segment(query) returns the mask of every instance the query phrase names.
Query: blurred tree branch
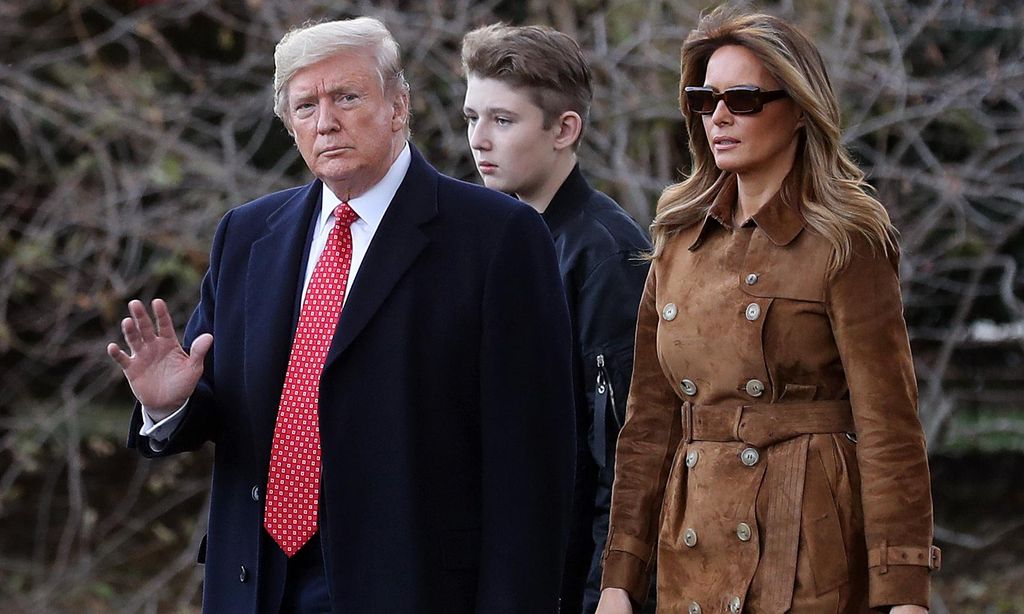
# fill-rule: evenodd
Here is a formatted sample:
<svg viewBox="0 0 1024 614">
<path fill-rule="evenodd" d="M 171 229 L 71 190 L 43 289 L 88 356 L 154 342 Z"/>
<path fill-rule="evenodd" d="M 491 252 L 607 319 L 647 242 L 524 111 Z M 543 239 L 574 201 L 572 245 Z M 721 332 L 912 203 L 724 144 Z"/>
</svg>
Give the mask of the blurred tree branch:
<svg viewBox="0 0 1024 614">
<path fill-rule="evenodd" d="M 8 528 L 0 538 L 0 610 L 187 611 L 197 603 L 201 574 L 191 563 L 203 530 L 208 454 L 150 464 L 121 449 L 130 395 L 117 370 L 103 354 L 131 297 L 165 297 L 180 326 L 193 305 L 215 223 L 230 207 L 309 178 L 271 104 L 272 52 L 281 34 L 304 20 L 370 14 L 383 18 L 401 44 L 413 93 L 414 141 L 442 171 L 475 181 L 462 121 L 458 49 L 463 32 L 489 22 L 548 23 L 577 36 L 593 65 L 597 96 L 581 153 L 585 172 L 643 223 L 650 222 L 657 194 L 689 164 L 677 99 L 680 44 L 706 4 L 665 0 L 567 0 L 521 3 L 508 0 L 352 1 L 59 0 L 43 4 L 0 0 L 0 518 Z M 846 138 L 902 232 L 904 296 L 921 386 L 921 414 L 933 451 L 950 441 L 993 436 L 1024 442 L 1019 410 L 1024 386 L 1024 309 L 1020 263 L 1024 256 L 1024 7 L 990 0 L 791 1 L 767 2 L 765 8 L 802 25 L 820 44 L 845 111 Z M 994 537 L 965 535 L 940 527 L 939 538 L 968 547 L 982 547 Z"/>
</svg>

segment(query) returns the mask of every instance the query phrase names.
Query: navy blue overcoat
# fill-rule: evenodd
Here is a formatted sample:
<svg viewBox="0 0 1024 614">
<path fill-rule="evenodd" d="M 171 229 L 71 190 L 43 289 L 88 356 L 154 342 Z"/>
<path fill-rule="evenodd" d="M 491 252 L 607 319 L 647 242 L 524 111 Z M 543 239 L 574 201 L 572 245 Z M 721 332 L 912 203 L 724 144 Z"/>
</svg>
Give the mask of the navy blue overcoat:
<svg viewBox="0 0 1024 614">
<path fill-rule="evenodd" d="M 320 396 L 322 456 L 321 542 L 334 610 L 345 614 L 536 613 L 555 612 L 567 530 L 574 456 L 569 321 L 550 234 L 538 213 L 512 198 L 440 175 L 413 149 L 411 166 L 376 233 L 351 288 L 323 372 Z M 186 328 L 184 345 L 207 331 L 215 336 L 200 385 L 188 404 L 186 418 L 159 453 L 137 432 L 142 418 L 135 408 L 128 443 L 148 457 L 194 450 L 210 440 L 216 448 L 205 562 L 204 611 L 223 614 L 264 611 L 269 555 L 262 523 L 269 453 L 307 257 L 311 223 L 319 208 L 322 183 L 316 182 L 269 195 L 227 212 L 217 229 L 199 303 Z"/>
</svg>

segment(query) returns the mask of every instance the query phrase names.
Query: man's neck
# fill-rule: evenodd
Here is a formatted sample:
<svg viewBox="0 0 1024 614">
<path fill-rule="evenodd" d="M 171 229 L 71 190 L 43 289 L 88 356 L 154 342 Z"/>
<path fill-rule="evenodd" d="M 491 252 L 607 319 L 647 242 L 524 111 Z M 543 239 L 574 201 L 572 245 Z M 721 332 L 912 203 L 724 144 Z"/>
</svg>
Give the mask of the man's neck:
<svg viewBox="0 0 1024 614">
<path fill-rule="evenodd" d="M 523 202 L 529 205 L 540 213 L 544 212 L 550 204 L 555 195 L 568 177 L 577 163 L 577 157 L 574 151 L 567 151 L 565 155 L 558 157 L 551 171 L 546 177 L 544 182 L 530 193 L 517 193 L 516 196 Z"/>
</svg>

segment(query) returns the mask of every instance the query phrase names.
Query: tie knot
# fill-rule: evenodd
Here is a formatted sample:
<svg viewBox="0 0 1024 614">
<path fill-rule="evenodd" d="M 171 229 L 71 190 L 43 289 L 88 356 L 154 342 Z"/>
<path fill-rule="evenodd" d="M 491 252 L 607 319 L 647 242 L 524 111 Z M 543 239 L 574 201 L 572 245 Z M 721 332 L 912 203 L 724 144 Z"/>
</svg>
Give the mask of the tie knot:
<svg viewBox="0 0 1024 614">
<path fill-rule="evenodd" d="M 348 202 L 343 202 L 337 206 L 334 212 L 336 219 L 336 224 L 342 227 L 348 227 L 360 217 L 349 204 Z"/>
</svg>

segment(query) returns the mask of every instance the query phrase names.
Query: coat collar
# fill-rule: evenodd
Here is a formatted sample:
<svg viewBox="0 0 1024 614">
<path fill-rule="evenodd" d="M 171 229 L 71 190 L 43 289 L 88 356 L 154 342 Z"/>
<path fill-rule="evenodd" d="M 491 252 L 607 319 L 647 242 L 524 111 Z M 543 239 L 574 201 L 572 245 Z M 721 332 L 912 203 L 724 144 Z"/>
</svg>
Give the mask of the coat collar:
<svg viewBox="0 0 1024 614">
<path fill-rule="evenodd" d="M 577 163 L 559 188 L 542 215 L 552 234 L 556 234 L 559 228 L 569 220 L 576 216 L 582 208 L 584 202 L 593 190 L 583 175 Z"/>
<path fill-rule="evenodd" d="M 780 189 L 751 219 L 755 226 L 767 235 L 770 240 L 778 246 L 785 246 L 792 242 L 804 228 L 804 220 L 797 204 L 788 203 L 784 195 L 785 189 Z M 714 199 L 693 241 L 688 248 L 691 252 L 699 248 L 707 234 L 715 227 L 722 227 L 730 231 L 734 229 L 733 213 L 737 202 L 737 179 L 735 175 L 728 175 L 725 180 L 724 184 Z M 799 176 L 795 172 L 785 179 L 785 183 L 799 185 Z"/>
</svg>

